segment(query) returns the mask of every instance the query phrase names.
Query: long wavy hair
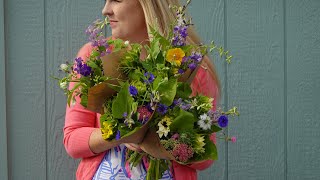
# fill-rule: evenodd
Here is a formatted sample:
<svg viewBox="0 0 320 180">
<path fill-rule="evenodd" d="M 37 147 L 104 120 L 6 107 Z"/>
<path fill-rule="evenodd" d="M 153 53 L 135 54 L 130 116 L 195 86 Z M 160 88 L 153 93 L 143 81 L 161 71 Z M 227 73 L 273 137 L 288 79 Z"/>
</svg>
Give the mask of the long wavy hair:
<svg viewBox="0 0 320 180">
<path fill-rule="evenodd" d="M 169 8 L 169 5 L 175 5 L 179 6 L 181 5 L 179 1 L 180 0 L 138 0 L 140 3 L 144 12 L 148 31 L 150 31 L 149 26 L 150 25 L 156 27 L 158 27 L 161 34 L 166 36 L 169 32 L 170 24 L 172 22 L 176 19 L 176 12 L 171 8 Z M 220 81 L 214 65 L 208 56 L 205 56 L 202 65 L 203 66 L 210 72 L 211 77 L 216 83 L 216 85 L 218 89 L 218 93 L 220 96 L 221 88 Z M 202 43 L 194 28 L 192 26 L 188 28 L 188 32 L 187 43 L 190 44 L 198 44 Z"/>
</svg>

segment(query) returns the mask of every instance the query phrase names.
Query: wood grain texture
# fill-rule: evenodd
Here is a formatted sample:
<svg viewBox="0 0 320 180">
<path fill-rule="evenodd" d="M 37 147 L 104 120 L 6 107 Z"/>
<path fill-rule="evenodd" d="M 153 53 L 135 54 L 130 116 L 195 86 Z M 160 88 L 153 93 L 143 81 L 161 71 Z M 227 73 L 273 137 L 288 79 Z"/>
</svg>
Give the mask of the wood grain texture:
<svg viewBox="0 0 320 180">
<path fill-rule="evenodd" d="M 213 39 L 217 45 L 224 46 L 224 37 L 225 33 L 224 24 L 224 0 L 210 1 L 203 1 L 194 1 L 191 3 L 189 11 L 193 19 L 193 22 L 198 33 L 204 43 L 209 44 Z M 227 173 L 226 164 L 227 163 L 226 156 L 226 147 L 225 142 L 218 139 L 217 141 L 218 155 L 219 159 L 209 168 L 205 170 L 198 173 L 198 178 L 202 180 L 209 180 L 216 179 L 223 180 L 227 178 L 226 173 Z M 221 82 L 221 88 L 224 93 L 225 91 L 225 83 L 226 85 L 225 76 L 225 69 L 226 63 L 215 53 L 211 53 L 210 55 L 217 71 Z M 227 94 L 222 93 L 220 99 L 219 106 L 223 107 L 227 106 L 225 102 L 225 95 Z"/>
<path fill-rule="evenodd" d="M 6 73 L 7 79 L 6 85 L 7 91 L 7 115 L 8 137 L 8 153 L 9 179 L 46 179 L 46 139 L 45 126 L 46 122 L 45 111 L 45 68 L 44 45 L 44 1 L 34 0 L 25 1 L 21 0 L 10 0 L 5 3 L 6 14 L 5 18 L 7 55 Z"/>
<path fill-rule="evenodd" d="M 47 0 L 45 5 L 46 31 L 46 61 L 47 67 L 46 72 L 47 76 L 46 80 L 47 84 L 46 102 L 47 118 L 47 143 L 48 175 L 47 179 L 75 179 L 75 174 L 79 161 L 75 160 L 68 156 L 63 145 L 63 131 L 66 103 L 66 98 L 59 86 L 57 82 L 49 77 L 51 75 L 59 76 L 58 68 L 61 63 L 65 63 L 66 61 L 73 62 L 74 59 L 81 46 L 87 42 L 87 37 L 84 30 L 94 21 L 96 17 L 101 17 L 101 12 L 104 1 L 69 0 Z"/>
<path fill-rule="evenodd" d="M 0 178 L 5 180 L 8 179 L 8 169 L 7 148 L 7 129 L 6 108 L 6 84 L 5 82 L 6 76 L 5 67 L 6 69 L 5 50 L 6 50 L 5 45 L 5 33 L 4 14 L 5 16 L 4 7 L 4 0 L 0 0 Z"/>
<path fill-rule="evenodd" d="M 287 0 L 286 8 L 287 10 L 286 16 L 287 22 L 287 74 L 288 78 L 287 85 L 287 115 L 288 119 L 287 128 L 288 137 L 287 142 L 288 170 L 287 179 L 294 180 L 301 180 L 299 179 L 309 180 L 320 179 L 320 143 L 319 139 L 320 135 L 320 108 L 319 104 L 320 100 L 320 38 L 320 0 L 303 1 L 295 0 Z"/>
<path fill-rule="evenodd" d="M 228 103 L 229 107 L 238 106 L 241 116 L 230 122 L 229 131 L 229 136 L 237 136 L 237 143 L 228 146 L 228 180 L 234 180 L 242 179 L 251 180 L 259 180 L 282 179 L 285 177 L 284 166 L 284 156 L 285 158 L 284 146 L 284 73 L 283 22 L 283 8 L 282 1 L 267 0 L 244 0 L 240 1 L 236 0 L 227 0 L 227 48 L 232 50 L 234 57 L 233 62 L 228 68 L 227 74 L 228 90 Z"/>
</svg>

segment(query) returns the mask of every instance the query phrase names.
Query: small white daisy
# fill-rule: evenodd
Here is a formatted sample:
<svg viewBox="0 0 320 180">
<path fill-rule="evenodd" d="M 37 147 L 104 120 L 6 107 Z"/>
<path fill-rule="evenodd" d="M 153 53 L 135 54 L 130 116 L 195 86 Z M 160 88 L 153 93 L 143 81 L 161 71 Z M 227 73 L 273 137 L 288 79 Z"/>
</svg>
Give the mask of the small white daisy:
<svg viewBox="0 0 320 180">
<path fill-rule="evenodd" d="M 197 124 L 204 130 L 209 130 L 211 128 L 212 122 L 209 116 L 205 113 L 205 114 L 200 115 L 200 120 L 198 120 Z"/>
</svg>

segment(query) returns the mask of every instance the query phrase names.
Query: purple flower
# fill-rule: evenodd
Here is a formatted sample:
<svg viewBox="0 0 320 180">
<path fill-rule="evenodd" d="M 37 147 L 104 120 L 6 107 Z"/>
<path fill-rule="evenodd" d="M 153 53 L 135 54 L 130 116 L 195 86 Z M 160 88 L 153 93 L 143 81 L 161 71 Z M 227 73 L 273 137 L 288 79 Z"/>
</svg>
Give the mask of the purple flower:
<svg viewBox="0 0 320 180">
<path fill-rule="evenodd" d="M 186 63 L 189 59 L 189 56 L 184 56 L 182 60 L 182 63 Z"/>
<path fill-rule="evenodd" d="M 191 56 L 190 57 L 191 59 L 198 63 L 202 60 L 203 57 L 202 54 L 201 54 L 197 52 L 193 52 Z"/>
<path fill-rule="evenodd" d="M 121 135 L 119 130 L 117 130 L 117 133 L 115 139 L 118 140 L 121 138 Z"/>
<path fill-rule="evenodd" d="M 147 109 L 151 112 L 155 111 L 153 110 L 155 109 L 151 106 L 150 102 L 148 105 L 147 103 Z"/>
<path fill-rule="evenodd" d="M 158 112 L 163 115 L 167 113 L 168 109 L 168 106 L 167 106 L 163 104 L 159 104 L 157 108 L 157 112 Z"/>
<path fill-rule="evenodd" d="M 78 72 L 77 73 L 82 75 L 83 76 L 89 76 L 91 73 L 92 72 L 91 67 L 84 63 L 83 62 L 82 58 L 80 57 L 75 59 L 76 64 L 76 68 L 75 66 L 74 71 Z"/>
<path fill-rule="evenodd" d="M 172 109 L 176 106 L 181 104 L 182 100 L 180 97 L 179 99 L 175 99 L 172 104 L 172 105 L 169 106 L 170 109 Z"/>
<path fill-rule="evenodd" d="M 219 126 L 223 128 L 227 126 L 228 124 L 228 117 L 224 115 L 221 115 L 218 120 L 218 122 Z"/>
<path fill-rule="evenodd" d="M 136 87 L 131 85 L 130 84 L 129 91 L 131 95 L 132 96 L 136 96 L 138 93 L 138 91 Z"/>
<path fill-rule="evenodd" d="M 178 72 L 179 74 L 183 74 L 184 72 L 184 70 L 183 69 L 179 69 Z"/>
<path fill-rule="evenodd" d="M 172 45 L 175 46 L 184 46 L 186 43 L 186 38 L 188 35 L 187 31 L 188 27 L 189 26 L 182 25 L 180 26 L 175 26 L 173 31 L 174 35 L 174 36 L 172 40 Z"/>
<path fill-rule="evenodd" d="M 147 72 L 143 74 L 145 75 L 144 76 L 148 79 L 144 81 L 147 83 L 152 83 L 154 81 L 155 77 L 152 73 L 148 72 Z"/>
<path fill-rule="evenodd" d="M 183 102 L 180 104 L 180 108 L 182 108 L 184 110 L 189 110 L 190 109 L 192 105 L 190 104 L 188 104 Z"/>
<path fill-rule="evenodd" d="M 126 113 L 128 112 L 124 112 L 122 116 L 125 118 L 126 118 L 128 114 Z"/>
<path fill-rule="evenodd" d="M 191 63 L 188 65 L 189 69 L 193 70 L 198 66 L 194 63 Z"/>
</svg>

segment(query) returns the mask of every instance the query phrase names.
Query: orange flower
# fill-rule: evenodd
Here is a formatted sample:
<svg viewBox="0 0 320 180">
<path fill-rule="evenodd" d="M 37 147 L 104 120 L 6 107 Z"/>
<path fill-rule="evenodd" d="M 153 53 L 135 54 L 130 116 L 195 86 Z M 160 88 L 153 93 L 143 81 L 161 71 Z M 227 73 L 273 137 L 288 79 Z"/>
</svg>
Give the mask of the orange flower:
<svg viewBox="0 0 320 180">
<path fill-rule="evenodd" d="M 168 50 L 166 58 L 167 61 L 171 63 L 173 62 L 178 66 L 180 66 L 183 58 L 185 55 L 184 51 L 180 48 L 176 48 Z"/>
</svg>

